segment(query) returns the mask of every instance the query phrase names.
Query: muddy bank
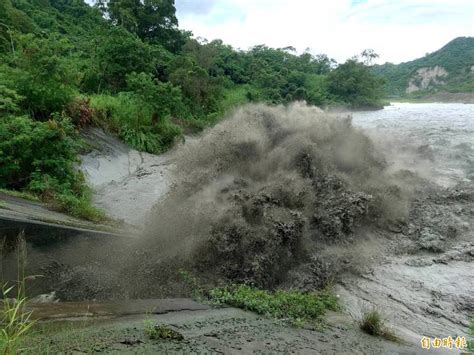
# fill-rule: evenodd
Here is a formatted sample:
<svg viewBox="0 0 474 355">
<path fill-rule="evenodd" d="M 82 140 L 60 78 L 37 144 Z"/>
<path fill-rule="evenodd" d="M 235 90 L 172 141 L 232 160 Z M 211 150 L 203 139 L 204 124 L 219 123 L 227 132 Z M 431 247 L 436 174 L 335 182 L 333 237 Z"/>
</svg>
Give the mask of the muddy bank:
<svg viewBox="0 0 474 355">
<path fill-rule="evenodd" d="M 463 93 L 438 92 L 437 93 L 425 95 L 425 96 L 415 99 L 410 99 L 410 101 L 420 102 L 441 103 L 457 103 L 470 104 L 474 104 L 474 94 L 469 92 Z M 404 100 L 399 100 L 402 102 Z"/>
<path fill-rule="evenodd" d="M 82 162 L 81 167 L 85 174 L 87 180 L 94 190 L 93 204 L 102 209 L 111 217 L 137 228 L 141 229 L 149 218 L 148 213 L 151 209 L 168 191 L 170 183 L 169 171 L 171 160 L 170 154 L 165 154 L 158 156 L 141 152 L 131 149 L 117 139 L 96 128 L 91 128 L 84 132 L 84 137 L 91 147 L 91 152 L 81 157 Z"/>
<path fill-rule="evenodd" d="M 175 304 L 173 313 L 157 314 L 150 312 L 146 315 L 131 316 L 93 322 L 88 324 L 80 323 L 59 323 L 60 330 L 48 335 L 33 337 L 29 340 L 32 349 L 31 353 L 41 353 L 46 347 L 51 352 L 69 353 L 73 352 L 130 353 L 155 353 L 178 354 L 188 353 L 209 354 L 286 354 L 290 353 L 303 354 L 418 354 L 417 347 L 392 343 L 378 338 L 374 338 L 360 331 L 350 318 L 335 313 L 329 315 L 324 330 L 315 331 L 309 328 L 292 328 L 281 322 L 261 317 L 251 313 L 233 308 L 201 310 L 197 307 L 186 310 L 179 310 L 179 304 Z M 146 322 L 161 325 L 166 325 L 183 336 L 183 340 L 152 340 L 147 337 L 144 330 Z"/>
</svg>

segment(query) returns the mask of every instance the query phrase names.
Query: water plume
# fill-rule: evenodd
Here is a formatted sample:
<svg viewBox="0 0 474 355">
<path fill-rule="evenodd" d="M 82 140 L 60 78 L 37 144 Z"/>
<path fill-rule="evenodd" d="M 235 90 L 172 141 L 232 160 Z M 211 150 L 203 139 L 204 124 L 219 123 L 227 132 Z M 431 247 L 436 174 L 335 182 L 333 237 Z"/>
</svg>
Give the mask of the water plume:
<svg viewBox="0 0 474 355">
<path fill-rule="evenodd" d="M 406 213 L 406 202 L 403 190 L 394 177 L 387 174 L 384 158 L 376 150 L 370 139 L 362 132 L 352 126 L 350 117 L 328 114 L 317 108 L 298 103 L 289 106 L 270 107 L 263 105 L 248 105 L 236 111 L 227 119 L 204 132 L 199 138 L 190 140 L 177 151 L 173 186 L 167 197 L 156 206 L 141 245 L 157 260 L 182 261 L 203 277 L 230 282 L 249 282 L 262 287 L 273 288 L 284 282 L 290 270 L 312 262 L 315 275 L 314 285 L 322 285 L 328 271 L 321 266 L 318 255 L 327 245 L 350 243 L 361 227 L 380 225 L 386 221 L 402 219 Z"/>
</svg>

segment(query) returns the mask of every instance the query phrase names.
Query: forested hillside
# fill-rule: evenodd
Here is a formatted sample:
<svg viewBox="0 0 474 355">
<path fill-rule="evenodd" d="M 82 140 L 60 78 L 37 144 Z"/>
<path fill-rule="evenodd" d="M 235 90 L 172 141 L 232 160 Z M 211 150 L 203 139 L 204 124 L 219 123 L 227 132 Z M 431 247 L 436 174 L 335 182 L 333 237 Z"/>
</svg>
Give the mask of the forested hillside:
<svg viewBox="0 0 474 355">
<path fill-rule="evenodd" d="M 372 68 L 374 73 L 385 78 L 386 88 L 387 93 L 391 96 L 402 96 L 408 94 L 424 95 L 440 91 L 444 91 L 456 93 L 461 92 L 474 92 L 474 37 L 458 37 L 450 42 L 440 49 L 421 58 L 408 62 L 396 65 L 389 63 L 382 65 L 376 65 Z"/>
<path fill-rule="evenodd" d="M 99 0 L 93 8 L 81 0 L 1 0 L 0 8 L 0 188 L 27 191 L 73 214 L 92 219 L 101 218 L 100 214 L 89 206 L 89 193 L 82 176 L 75 168 L 78 153 L 86 148 L 79 138 L 79 130 L 86 125 L 97 125 L 115 134 L 135 149 L 157 154 L 168 149 L 185 130 L 198 130 L 217 121 L 231 108 L 247 102 L 265 102 L 271 104 L 286 104 L 295 100 L 304 100 L 313 105 L 343 105 L 351 107 L 380 107 L 382 80 L 371 73 L 368 64 L 370 57 L 353 58 L 340 66 L 325 55 L 298 54 L 291 48 L 273 49 L 261 44 L 246 51 L 236 50 L 218 40 L 210 42 L 195 39 L 192 34 L 179 28 L 173 0 L 147 0 L 141 1 Z"/>
</svg>

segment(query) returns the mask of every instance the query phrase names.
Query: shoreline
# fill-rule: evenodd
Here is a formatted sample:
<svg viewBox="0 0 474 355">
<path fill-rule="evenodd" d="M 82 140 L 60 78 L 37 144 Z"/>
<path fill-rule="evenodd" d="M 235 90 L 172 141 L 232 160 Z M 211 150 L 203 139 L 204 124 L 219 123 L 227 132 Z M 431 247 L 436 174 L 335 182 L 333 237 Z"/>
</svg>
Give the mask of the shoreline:
<svg viewBox="0 0 474 355">
<path fill-rule="evenodd" d="M 389 98 L 391 104 L 394 103 L 451 103 L 470 104 L 474 104 L 474 93 L 457 93 L 439 92 L 434 94 L 430 94 L 420 98 L 406 97 Z"/>
</svg>

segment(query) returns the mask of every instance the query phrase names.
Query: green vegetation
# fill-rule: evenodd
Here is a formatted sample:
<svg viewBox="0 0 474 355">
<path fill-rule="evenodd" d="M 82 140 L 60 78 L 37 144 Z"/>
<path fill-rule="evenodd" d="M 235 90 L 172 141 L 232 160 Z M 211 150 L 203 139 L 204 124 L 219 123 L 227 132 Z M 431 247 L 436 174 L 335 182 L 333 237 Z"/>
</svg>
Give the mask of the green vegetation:
<svg viewBox="0 0 474 355">
<path fill-rule="evenodd" d="M 183 335 L 176 331 L 165 325 L 157 325 L 153 323 L 154 322 L 149 320 L 145 322 L 145 333 L 148 338 L 152 340 L 168 339 L 169 340 L 176 340 L 180 341 L 184 339 Z"/>
<path fill-rule="evenodd" d="M 22 197 L 40 196 L 43 200 L 51 203 L 59 209 L 70 213 L 75 216 L 97 221 L 103 218 L 101 212 L 90 206 L 90 191 L 85 185 L 83 176 L 74 166 L 80 146 L 77 134 L 69 119 L 54 114 L 47 122 L 33 120 L 26 116 L 13 116 L 4 118 L 0 122 L 0 151 L 2 155 L 0 169 L 0 189 L 19 190 L 24 191 L 15 195 Z"/>
<path fill-rule="evenodd" d="M 339 99 L 345 102 L 354 108 L 361 107 L 373 107 L 377 108 L 377 105 L 381 105 L 383 97 L 383 92 L 379 89 L 383 84 L 383 79 L 375 76 L 369 75 L 370 68 L 354 59 L 350 59 L 328 75 L 330 91 Z"/>
<path fill-rule="evenodd" d="M 26 241 L 22 232 L 16 241 L 17 245 L 17 257 L 18 269 L 17 282 L 12 286 L 6 283 L 2 284 L 0 306 L 0 353 L 5 354 L 17 354 L 23 350 L 21 346 L 23 339 L 30 331 L 35 323 L 31 318 L 31 312 L 25 312 L 25 308 L 27 300 L 25 289 L 25 277 L 24 273 L 26 262 Z M 0 241 L 0 256 L 5 245 L 5 239 Z"/>
<path fill-rule="evenodd" d="M 28 200 L 35 202 L 39 202 L 40 200 L 37 196 L 27 192 L 21 191 L 10 190 L 6 189 L 1 189 L 0 187 L 0 194 L 3 194 Z"/>
<path fill-rule="evenodd" d="M 19 287 L 17 294 L 14 298 L 10 297 L 14 290 L 14 286 L 8 288 L 5 284 L 2 289 L 2 298 L 0 314 L 0 353 L 5 354 L 15 354 L 20 350 L 19 346 L 24 336 L 30 331 L 35 322 L 30 320 L 31 312 L 24 312 L 23 309 L 26 303 L 27 299 L 24 293 L 24 287 Z"/>
<path fill-rule="evenodd" d="M 470 324 L 470 333 L 471 339 L 469 339 L 468 344 L 468 350 L 472 352 L 474 352 L 474 318 L 472 318 Z"/>
<path fill-rule="evenodd" d="M 400 341 L 398 337 L 389 329 L 386 327 L 384 318 L 378 310 L 373 308 L 364 313 L 360 321 L 359 325 L 361 330 L 370 335 L 374 336 L 378 336 L 382 337 L 387 340 L 398 342 Z"/>
<path fill-rule="evenodd" d="M 472 68 L 474 65 L 474 37 L 458 37 L 450 42 L 440 49 L 421 58 L 408 62 L 396 65 L 391 63 L 387 63 L 383 65 L 375 65 L 372 69 L 373 73 L 382 76 L 385 80 L 387 94 L 394 97 L 403 97 L 411 79 L 416 76 L 416 71 L 422 68 L 432 68 L 436 66 L 443 67 L 448 73 L 447 77 L 443 77 L 444 84 L 438 84 L 432 83 L 428 89 L 419 91 L 414 95 L 408 96 L 420 97 L 440 90 L 454 93 L 461 92 L 474 92 L 474 72 Z"/>
<path fill-rule="evenodd" d="M 189 272 L 185 270 L 179 270 L 179 277 L 184 284 L 189 288 L 192 297 L 197 300 L 201 300 L 205 297 L 206 291 L 201 282 L 198 278 L 194 276 Z"/>
<path fill-rule="evenodd" d="M 236 285 L 234 286 L 214 289 L 209 292 L 209 296 L 211 301 L 217 304 L 224 304 L 283 320 L 288 320 L 294 325 L 300 325 L 307 322 L 320 322 L 326 310 L 331 310 L 335 311 L 339 309 L 337 298 L 329 293 L 325 292 L 317 293 L 307 293 L 295 290 L 286 291 L 281 289 L 273 292 L 262 290 L 246 285 Z"/>
<path fill-rule="evenodd" d="M 371 74 L 368 63 L 354 58 L 339 66 L 325 55 L 297 54 L 292 47 L 275 49 L 260 45 L 245 51 L 235 49 L 219 40 L 210 42 L 195 39 L 191 33 L 179 29 L 173 0 L 122 1 L 118 0 L 99 0 L 91 7 L 82 0 L 2 0 L 0 8 L 0 188 L 33 194 L 74 215 L 97 221 L 103 216 L 89 205 L 89 193 L 76 166 L 81 146 L 78 132 L 85 126 L 94 124 L 114 133 L 133 148 L 152 153 L 161 153 L 168 149 L 186 132 L 199 130 L 216 122 L 234 107 L 250 102 L 265 102 L 271 104 L 287 104 L 296 100 L 304 100 L 313 105 L 345 105 L 353 107 L 380 107 L 381 80 Z"/>
</svg>

